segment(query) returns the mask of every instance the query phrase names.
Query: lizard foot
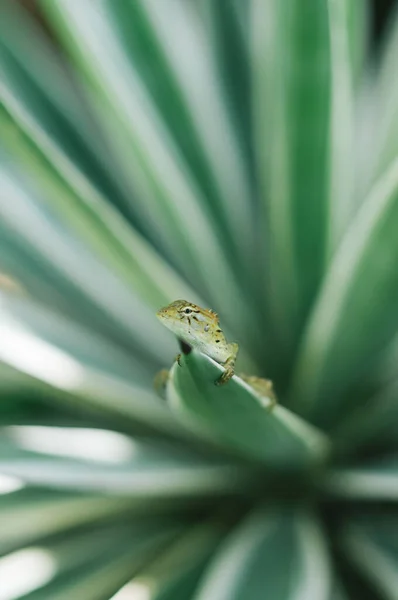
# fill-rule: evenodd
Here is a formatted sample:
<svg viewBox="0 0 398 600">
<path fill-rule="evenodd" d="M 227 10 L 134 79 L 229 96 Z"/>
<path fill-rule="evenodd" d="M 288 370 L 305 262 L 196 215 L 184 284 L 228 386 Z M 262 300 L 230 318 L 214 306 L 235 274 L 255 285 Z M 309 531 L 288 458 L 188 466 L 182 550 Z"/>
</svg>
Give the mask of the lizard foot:
<svg viewBox="0 0 398 600">
<path fill-rule="evenodd" d="M 232 377 L 234 374 L 234 367 L 233 363 L 228 365 L 227 364 L 224 371 L 221 375 L 215 382 L 215 386 L 216 384 L 217 386 L 226 384 Z"/>
</svg>

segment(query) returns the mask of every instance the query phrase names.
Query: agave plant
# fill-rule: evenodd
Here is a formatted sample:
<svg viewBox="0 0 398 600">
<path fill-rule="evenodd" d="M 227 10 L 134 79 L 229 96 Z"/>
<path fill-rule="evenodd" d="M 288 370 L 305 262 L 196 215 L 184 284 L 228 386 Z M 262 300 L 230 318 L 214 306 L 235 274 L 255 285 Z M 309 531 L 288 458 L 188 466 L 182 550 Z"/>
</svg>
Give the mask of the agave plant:
<svg viewBox="0 0 398 600">
<path fill-rule="evenodd" d="M 1 433 L 0 450 L 0 598 L 39 600 L 331 600 L 398 598 L 398 90 L 398 16 L 392 22 L 380 51 L 370 51 L 368 4 L 355 0 L 42 0 L 40 26 L 12 2 L 2 2 L 0 20 L 1 105 L 0 110 L 0 287 Z M 217 311 L 228 340 L 239 342 L 238 370 L 272 379 L 280 402 L 273 410 L 236 376 L 222 387 L 213 384 L 223 367 L 194 350 L 173 365 L 178 342 L 155 318 L 157 309 L 180 297 Z M 172 367 L 164 400 L 155 394 L 152 380 L 159 369 Z"/>
</svg>

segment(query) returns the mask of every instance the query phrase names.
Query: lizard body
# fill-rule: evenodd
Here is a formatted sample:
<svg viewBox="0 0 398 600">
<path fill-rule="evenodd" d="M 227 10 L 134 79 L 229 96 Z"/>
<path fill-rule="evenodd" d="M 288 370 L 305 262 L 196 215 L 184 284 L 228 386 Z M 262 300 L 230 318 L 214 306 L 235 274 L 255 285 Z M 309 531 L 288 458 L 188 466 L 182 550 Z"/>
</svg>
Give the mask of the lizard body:
<svg viewBox="0 0 398 600">
<path fill-rule="evenodd" d="M 228 343 L 219 323 L 218 315 L 210 309 L 206 309 L 184 300 L 177 300 L 162 308 L 156 313 L 159 320 L 183 342 L 214 359 L 214 360 L 225 367 L 223 374 L 215 381 L 216 386 L 227 383 L 234 374 L 235 361 L 238 351 L 238 343 Z M 238 375 L 261 396 L 266 396 L 273 401 L 271 408 L 276 401 L 271 381 L 256 376 Z M 155 377 L 155 386 L 159 392 L 165 384 L 168 374 L 167 370 L 163 370 Z M 176 360 L 179 361 L 180 354 Z"/>
</svg>

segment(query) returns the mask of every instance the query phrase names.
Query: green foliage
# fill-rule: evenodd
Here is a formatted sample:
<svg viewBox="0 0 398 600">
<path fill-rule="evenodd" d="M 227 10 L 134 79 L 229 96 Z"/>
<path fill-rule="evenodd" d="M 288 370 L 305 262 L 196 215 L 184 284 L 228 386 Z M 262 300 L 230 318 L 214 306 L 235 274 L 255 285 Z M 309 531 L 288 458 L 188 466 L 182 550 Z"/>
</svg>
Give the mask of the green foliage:
<svg viewBox="0 0 398 600">
<path fill-rule="evenodd" d="M 368 3 L 350 0 L 40 0 L 41 26 L 10 0 L 2 0 L 0 16 L 0 598 L 35 600 L 262 600 L 398 599 L 398 341 L 398 85 L 398 19 L 395 13 L 379 52 L 368 46 Z M 280 403 L 273 409 L 237 376 L 223 386 L 213 385 L 223 367 L 194 351 L 173 364 L 178 345 L 155 317 L 156 310 L 179 297 L 216 309 L 228 339 L 239 343 L 238 371 L 272 378 Z M 164 401 L 153 393 L 153 376 L 161 368 L 171 368 Z"/>
</svg>

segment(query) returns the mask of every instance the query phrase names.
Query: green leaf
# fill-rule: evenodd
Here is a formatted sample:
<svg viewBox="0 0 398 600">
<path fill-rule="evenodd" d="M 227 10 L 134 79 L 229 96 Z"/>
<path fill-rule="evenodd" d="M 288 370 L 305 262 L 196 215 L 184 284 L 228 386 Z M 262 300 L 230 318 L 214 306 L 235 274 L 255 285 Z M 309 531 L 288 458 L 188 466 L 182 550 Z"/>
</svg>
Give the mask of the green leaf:
<svg viewBox="0 0 398 600">
<path fill-rule="evenodd" d="M 36 543 L 43 538 L 77 528 L 84 525 L 91 526 L 102 521 L 106 522 L 117 519 L 121 513 L 129 514 L 131 507 L 131 498 L 110 498 L 91 495 L 62 493 L 55 491 L 40 491 L 29 489 L 23 489 L 0 496 L 0 521 L 2 533 L 0 543 L 0 554 L 4 555 L 32 543 Z"/>
<path fill-rule="evenodd" d="M 237 260 L 241 260 L 246 254 L 248 259 L 253 257 L 249 251 L 253 217 L 250 207 L 251 200 L 242 150 L 239 146 L 237 136 L 226 107 L 223 91 L 209 46 L 206 28 L 189 5 L 180 1 L 166 7 L 153 0 L 116 0 L 105 5 L 115 23 L 129 61 L 148 92 L 162 118 L 170 136 L 174 138 L 181 155 L 204 193 L 204 199 L 217 221 L 221 223 L 220 234 L 237 254 Z M 177 25 L 181 31 L 189 31 L 189 35 L 179 35 L 178 44 L 173 30 Z M 192 64 L 195 64 L 195 75 L 192 74 Z M 225 172 L 229 172 L 229 177 L 225 179 Z"/>
<path fill-rule="evenodd" d="M 340 443 L 345 449 L 376 448 L 383 448 L 387 450 L 396 448 L 398 438 L 398 434 L 396 425 L 398 417 L 398 406 L 397 402 L 398 388 L 398 383 L 394 378 L 390 383 L 384 386 L 380 386 L 379 390 L 366 399 L 365 409 L 359 405 L 345 417 L 344 421 L 335 429 L 333 433 L 338 438 Z M 396 372 L 396 361 L 393 368 Z"/>
<path fill-rule="evenodd" d="M 397 60 L 397 14 L 378 62 L 368 36 L 369 1 L 345 0 L 41 0 L 30 18 L 14 0 L 0 0 L 0 529 L 0 591 L 21 600 L 214 600 L 332 600 L 397 598 L 397 421 L 398 243 Z M 155 397 L 153 375 L 173 360 L 177 341 L 156 321 L 155 310 L 180 297 L 217 310 L 227 341 L 239 343 L 238 371 L 272 377 L 281 403 L 275 406 L 237 374 L 225 385 L 214 385 L 225 368 L 194 349 L 173 365 L 162 398 Z M 12 583 L 27 584 L 20 591 L 8 592 L 7 560 L 19 560 Z M 38 575 L 43 558 L 45 575 L 27 586 L 30 574 Z"/>
<path fill-rule="evenodd" d="M 396 515 L 386 513 L 375 517 L 371 514 L 362 519 L 355 519 L 347 525 L 342 535 L 342 540 L 347 556 L 362 572 L 365 578 L 372 583 L 383 599 L 388 600 L 397 600 L 398 596 L 398 521 Z"/>
<path fill-rule="evenodd" d="M 92 94 L 90 98 L 94 108 L 99 111 L 101 126 L 105 128 L 111 146 L 129 182 L 134 200 L 134 209 L 137 221 L 148 236 L 172 261 L 192 285 L 210 299 L 215 309 L 223 312 L 227 321 L 234 324 L 242 341 L 247 340 L 248 348 L 255 335 L 259 346 L 260 340 L 253 312 L 247 308 L 252 302 L 250 293 L 239 286 L 234 267 L 229 259 L 228 250 L 223 244 L 202 193 L 188 171 L 176 146 L 137 72 L 129 62 L 105 1 L 96 4 L 85 0 L 79 3 L 41 2 L 75 60 Z M 101 31 L 100 37 L 92 34 Z M 236 314 L 242 315 L 237 322 Z"/>
<path fill-rule="evenodd" d="M 64 152 L 57 139 L 38 122 L 29 107 L 22 106 L 13 88 L 5 85 L 2 98 L 4 106 L 0 112 L 0 128 L 2 144 L 16 161 L 24 166 L 25 177 L 29 173 L 35 182 L 32 186 L 40 189 L 40 199 L 47 216 L 52 215 L 62 219 L 63 224 L 69 226 L 71 233 L 84 241 L 94 252 L 120 276 L 136 295 L 155 308 L 165 303 L 176 295 L 195 297 L 193 293 L 137 232 L 123 220 L 107 201 Z"/>
<path fill-rule="evenodd" d="M 329 595 L 330 600 L 349 600 L 349 598 L 345 591 L 340 582 L 336 580 L 331 591 L 330 596 Z"/>
<path fill-rule="evenodd" d="M 0 70 L 2 74 L 2 85 L 0 94 L 5 106 L 12 106 L 18 115 L 25 115 L 24 123 L 36 126 L 42 133 L 41 139 L 53 139 L 63 155 L 74 162 L 76 167 L 97 183 L 109 197 L 121 203 L 121 193 L 118 179 L 114 169 L 109 168 L 112 159 L 101 141 L 98 130 L 82 100 L 80 93 L 76 89 L 72 75 L 49 40 L 38 27 L 34 20 L 13 1 L 5 0 L 1 3 L 0 34 Z"/>
<path fill-rule="evenodd" d="M 371 20 L 372 16 L 369 3 L 364 1 L 360 3 L 350 0 L 344 6 L 345 11 L 344 16 L 348 19 L 346 23 L 349 31 L 345 34 L 348 36 L 350 61 L 352 68 L 354 92 L 358 92 L 363 83 L 363 80 L 366 75 L 366 69 L 370 51 L 371 33 Z"/>
<path fill-rule="evenodd" d="M 395 75 L 395 68 L 398 49 L 398 12 L 396 8 L 392 10 L 391 19 L 387 24 L 387 31 L 384 38 L 378 62 L 378 69 L 375 73 L 374 80 L 373 99 L 375 107 L 373 116 L 374 120 L 373 133 L 374 159 L 371 172 L 374 179 L 381 175 L 392 163 L 398 154 L 397 136 L 398 132 L 398 87 Z"/>
<path fill-rule="evenodd" d="M 398 245 L 395 225 L 398 218 L 398 162 L 395 162 L 374 186 L 344 238 L 328 271 L 306 331 L 298 358 L 292 390 L 292 401 L 297 400 L 297 408 L 306 413 L 311 413 L 318 422 L 327 423 L 339 420 L 348 407 L 342 403 L 347 400 L 343 393 L 349 384 L 358 379 L 371 362 L 375 353 L 392 340 L 398 327 L 397 301 L 398 277 L 396 266 L 398 255 Z"/>
<path fill-rule="evenodd" d="M 231 112 L 234 126 L 244 149 L 243 160 L 247 161 L 247 166 L 251 179 L 254 175 L 254 163 L 252 138 L 251 95 L 250 35 L 250 3 L 244 3 L 239 0 L 227 0 L 227 2 L 214 2 L 210 0 L 201 0 L 196 4 L 204 21 L 210 47 L 212 51 L 217 68 L 217 72 L 224 90 L 225 101 Z"/>
<path fill-rule="evenodd" d="M 131 415 L 126 419 L 126 412 L 119 406 L 113 407 L 111 403 L 106 404 L 100 394 L 92 403 L 90 395 L 77 398 L 60 388 L 56 388 L 43 380 L 37 379 L 31 376 L 0 362 L 0 424 L 5 425 L 49 425 L 59 427 L 73 427 L 102 428 L 122 431 L 137 435 L 153 433 L 153 428 L 132 421 Z M 125 409 L 129 410 L 127 403 Z"/>
<path fill-rule="evenodd" d="M 34 449 L 38 448 L 38 452 L 20 449 L 18 445 L 26 443 L 29 449 L 29 427 L 25 434 L 23 428 L 19 428 L 16 442 L 7 442 L 7 428 L 1 433 L 4 441 L 0 449 L 0 473 L 18 478 L 31 485 L 44 487 L 63 488 L 70 490 L 94 491 L 114 495 L 126 495 L 146 502 L 152 498 L 205 497 L 212 495 L 236 494 L 255 477 L 241 467 L 223 462 L 192 457 L 187 452 L 181 452 L 152 444 L 124 439 L 123 454 L 107 464 L 99 460 L 86 460 L 85 453 L 79 458 L 68 457 L 68 451 L 61 452 L 52 432 L 50 428 L 41 429 L 41 441 L 33 437 Z M 78 452 L 84 432 L 74 435 L 74 430 L 66 430 L 63 436 L 58 434 L 59 440 L 64 439 L 66 448 L 73 448 L 74 439 Z M 109 440 L 109 459 L 117 448 L 117 441 Z M 52 449 L 46 456 L 39 448 Z M 56 454 L 67 454 L 62 459 Z M 89 440 L 89 431 L 85 436 Z"/>
<path fill-rule="evenodd" d="M 237 600 L 243 598 L 250 600 L 256 600 L 265 594 L 274 600 L 316 600 L 328 600 L 330 591 L 330 565 L 323 536 L 316 522 L 311 516 L 289 513 L 270 508 L 254 510 L 225 540 L 210 566 L 198 593 L 194 596 L 194 600 Z"/>
<path fill-rule="evenodd" d="M 0 385 L 0 422 L 3 426 L 10 425 L 40 425 L 65 426 L 104 426 L 104 417 L 100 417 L 98 411 L 85 409 L 74 405 L 73 409 L 66 407 L 65 403 L 61 404 L 54 401 L 54 391 L 48 386 L 42 385 L 31 378 L 22 376 L 19 372 L 15 370 L 15 379 L 11 382 Z M 108 427 L 117 427 L 114 421 L 108 418 L 106 423 Z M 0 373 L 4 370 L 0 367 Z"/>
<path fill-rule="evenodd" d="M 209 561 L 209 558 L 218 546 L 225 531 L 225 518 L 219 516 L 217 519 L 206 520 L 199 525 L 190 528 L 144 569 L 125 587 L 126 596 L 141 592 L 146 594 L 150 600 L 173 600 L 192 597 L 202 573 Z"/>
<path fill-rule="evenodd" d="M 36 304 L 25 298 L 16 298 L 12 296 L 7 296 L 0 293 L 0 306 L 13 318 L 37 337 L 64 352 L 72 356 L 77 360 L 91 368 L 128 381 L 136 385 L 148 388 L 152 387 L 153 369 L 139 355 L 135 356 L 122 352 L 119 347 L 101 336 L 97 335 L 87 328 L 76 324 L 61 313 L 55 312 Z"/>
<path fill-rule="evenodd" d="M 1 184 L 9 202 L 0 203 L 0 214 L 5 224 L 18 236 L 22 236 L 26 248 L 37 255 L 37 260 L 42 262 L 61 279 L 67 282 L 69 288 L 76 296 L 85 309 L 88 319 L 95 320 L 100 318 L 122 340 L 127 343 L 136 337 L 136 346 L 141 341 L 140 346 L 144 348 L 146 344 L 153 342 L 153 352 L 161 349 L 163 337 L 164 350 L 171 349 L 164 332 L 156 322 L 154 314 L 147 305 L 129 292 L 125 285 L 80 242 L 71 239 L 61 224 L 50 220 L 45 213 L 35 208 L 34 198 L 26 194 L 22 187 L 16 180 L 16 176 L 11 177 L 4 170 L 1 174 Z M 134 310 L 139 311 L 141 318 L 133 320 L 131 316 Z"/>
<path fill-rule="evenodd" d="M 340 214 L 348 206 L 352 183 L 349 157 L 352 149 L 352 93 L 353 59 L 349 53 L 354 33 L 350 26 L 351 0 L 333 0 L 318 2 L 307 0 L 267 2 L 253 0 L 252 4 L 254 85 L 253 91 L 255 140 L 258 176 L 260 181 L 263 211 L 262 227 L 267 233 L 267 262 L 268 292 L 278 334 L 290 350 L 295 342 L 321 279 L 329 246 L 340 233 L 347 216 Z"/>
<path fill-rule="evenodd" d="M 325 491 L 333 497 L 353 499 L 355 500 L 384 501 L 398 501 L 398 457 L 394 457 L 389 457 L 383 460 L 374 461 L 369 464 L 362 464 L 358 467 L 342 468 L 330 471 L 325 477 L 324 486 Z"/>
<path fill-rule="evenodd" d="M 362 30 L 363 14 L 366 9 L 358 7 L 356 0 L 327 0 L 325 4 L 329 15 L 328 30 L 330 41 L 330 75 L 331 79 L 330 100 L 329 146 L 328 151 L 329 157 L 327 204 L 327 260 L 332 256 L 342 236 L 351 221 L 355 206 L 353 193 L 354 189 L 354 183 L 351 159 L 354 148 L 354 88 L 359 69 L 361 44 L 358 38 L 358 29 Z"/>
<path fill-rule="evenodd" d="M 81 567 L 88 569 L 96 568 L 98 562 L 102 562 L 104 558 L 114 554 L 117 548 L 127 550 L 133 546 L 140 549 L 144 557 L 147 550 L 154 546 L 161 546 L 166 541 L 172 539 L 182 526 L 183 521 L 178 525 L 173 518 L 155 517 L 150 520 L 141 518 L 133 521 L 129 516 L 124 523 L 119 518 L 116 522 L 92 523 L 85 527 L 77 530 L 72 530 L 57 536 L 52 536 L 39 542 L 38 547 L 47 553 L 56 564 L 56 578 L 62 578 L 67 574 L 69 579 L 74 570 L 79 571 Z"/>
<path fill-rule="evenodd" d="M 90 552 L 75 567 L 76 554 L 83 550 L 78 544 L 78 540 L 62 542 L 49 547 L 44 546 L 44 550 L 52 560 L 56 561 L 58 568 L 54 578 L 46 585 L 21 597 L 25 600 L 66 600 L 72 597 L 78 600 L 107 600 L 137 571 L 144 565 L 151 556 L 176 536 L 181 526 L 157 522 L 157 529 L 147 523 L 141 524 L 125 525 L 124 530 L 116 543 L 110 538 L 104 547 L 100 548 L 100 552 Z"/>
<path fill-rule="evenodd" d="M 181 359 L 182 366 L 173 365 L 167 389 L 167 395 L 172 408 L 183 423 L 192 428 L 196 432 L 231 449 L 237 453 L 265 463 L 269 465 L 294 469 L 307 464 L 324 461 L 328 452 L 328 441 L 324 435 L 281 406 L 276 406 L 269 412 L 272 401 L 268 398 L 261 398 L 246 384 L 236 376 L 222 387 L 213 384 L 223 370 L 220 365 L 205 355 L 193 351 Z"/>
<path fill-rule="evenodd" d="M 175 434 L 181 431 L 167 407 L 146 388 L 136 384 L 132 384 L 118 377 L 113 377 L 89 367 L 72 356 L 34 335 L 25 327 L 2 310 L 2 334 L 0 338 L 0 360 L 12 367 L 62 392 L 61 396 L 55 395 L 54 399 L 72 404 L 80 403 L 100 409 L 104 414 L 121 416 L 130 420 L 148 424 L 152 427 L 158 427 Z"/>
</svg>

